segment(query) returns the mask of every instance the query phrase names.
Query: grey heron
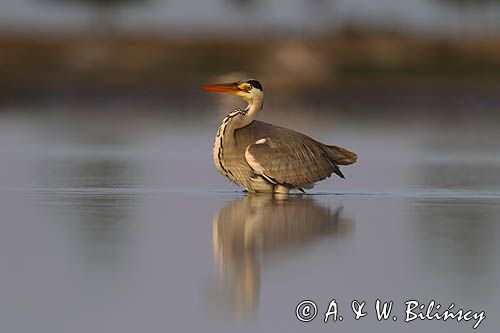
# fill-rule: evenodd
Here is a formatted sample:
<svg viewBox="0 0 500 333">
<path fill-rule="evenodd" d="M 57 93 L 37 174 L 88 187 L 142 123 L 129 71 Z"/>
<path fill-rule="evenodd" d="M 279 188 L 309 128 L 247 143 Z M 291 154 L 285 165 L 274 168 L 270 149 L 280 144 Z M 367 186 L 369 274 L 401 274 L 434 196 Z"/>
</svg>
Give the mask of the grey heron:
<svg viewBox="0 0 500 333">
<path fill-rule="evenodd" d="M 213 151 L 213 157 L 217 170 L 233 182 L 251 192 L 286 193 L 293 189 L 312 188 L 315 182 L 325 179 L 333 173 L 344 179 L 338 165 L 347 165 L 355 163 L 358 155 L 346 149 L 336 146 L 323 144 L 301 133 L 285 128 L 255 120 L 263 106 L 264 92 L 261 84 L 258 80 L 249 79 L 230 83 L 206 85 L 201 88 L 208 91 L 227 93 L 243 98 L 248 104 L 245 109 L 236 109 L 224 118 L 217 131 Z"/>
</svg>

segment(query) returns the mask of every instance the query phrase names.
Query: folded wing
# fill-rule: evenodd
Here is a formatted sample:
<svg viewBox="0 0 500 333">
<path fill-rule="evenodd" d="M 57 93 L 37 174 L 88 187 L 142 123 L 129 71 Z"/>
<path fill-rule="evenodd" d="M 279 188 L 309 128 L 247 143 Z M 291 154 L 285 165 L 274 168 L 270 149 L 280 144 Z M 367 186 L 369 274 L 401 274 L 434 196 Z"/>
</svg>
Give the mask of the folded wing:
<svg viewBox="0 0 500 333">
<path fill-rule="evenodd" d="M 330 147 L 314 140 L 309 137 L 293 131 L 281 129 L 280 136 L 270 136 L 262 138 L 246 148 L 245 155 L 246 161 L 256 174 L 260 175 L 269 181 L 281 185 L 306 188 L 311 186 L 316 182 L 329 177 L 332 173 L 336 173 L 340 177 L 344 178 L 336 162 L 334 153 Z"/>
</svg>

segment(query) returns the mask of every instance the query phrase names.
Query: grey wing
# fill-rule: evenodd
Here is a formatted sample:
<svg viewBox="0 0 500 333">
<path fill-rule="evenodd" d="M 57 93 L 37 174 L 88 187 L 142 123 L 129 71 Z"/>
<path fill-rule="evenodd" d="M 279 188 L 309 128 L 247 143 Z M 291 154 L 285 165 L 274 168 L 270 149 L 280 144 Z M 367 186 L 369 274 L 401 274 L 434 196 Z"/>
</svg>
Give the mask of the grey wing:
<svg viewBox="0 0 500 333">
<path fill-rule="evenodd" d="M 296 187 L 305 187 L 312 186 L 313 183 L 326 178 L 335 173 L 344 179 L 344 177 L 337 165 L 327 152 L 327 147 L 320 143 L 306 136 L 284 135 L 286 136 L 274 136 L 262 138 L 246 148 L 245 155 L 248 164 L 253 169 L 255 173 L 261 175 L 270 181 L 278 184 L 289 185 Z"/>
</svg>

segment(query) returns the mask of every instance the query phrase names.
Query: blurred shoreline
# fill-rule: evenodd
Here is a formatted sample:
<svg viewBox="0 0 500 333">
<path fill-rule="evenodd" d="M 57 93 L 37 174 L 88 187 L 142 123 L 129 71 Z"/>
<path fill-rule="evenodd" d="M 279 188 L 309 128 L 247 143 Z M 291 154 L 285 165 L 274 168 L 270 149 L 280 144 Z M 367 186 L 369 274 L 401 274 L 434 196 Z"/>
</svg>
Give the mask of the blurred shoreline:
<svg viewBox="0 0 500 333">
<path fill-rule="evenodd" d="M 247 76 L 260 78 L 275 95 L 294 93 L 301 95 L 347 94 L 351 91 L 394 91 L 441 92 L 459 94 L 463 91 L 487 96 L 494 95 L 500 84 L 500 38 L 489 36 L 482 38 L 429 38 L 382 32 L 368 33 L 348 29 L 340 33 L 305 38 L 293 37 L 274 37 L 184 36 L 170 37 L 141 33 L 117 33 L 102 35 L 80 33 L 54 34 L 0 33 L 0 90 L 0 105 L 42 103 L 56 99 L 97 102 L 121 95 L 132 101 L 154 101 L 161 103 L 165 99 L 189 94 L 201 84 L 230 76 Z"/>
</svg>

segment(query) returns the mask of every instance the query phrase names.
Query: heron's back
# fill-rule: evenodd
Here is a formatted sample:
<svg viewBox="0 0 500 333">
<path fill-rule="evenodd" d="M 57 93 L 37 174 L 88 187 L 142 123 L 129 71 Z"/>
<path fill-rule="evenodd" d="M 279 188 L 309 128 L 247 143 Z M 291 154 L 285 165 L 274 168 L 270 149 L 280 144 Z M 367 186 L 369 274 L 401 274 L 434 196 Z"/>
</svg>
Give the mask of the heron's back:
<svg viewBox="0 0 500 333">
<path fill-rule="evenodd" d="M 255 174 L 264 177 L 264 181 L 270 182 L 276 185 L 282 185 L 289 188 L 310 187 L 316 182 L 330 176 L 334 172 L 343 177 L 337 165 L 345 165 L 355 163 L 357 155 L 341 147 L 325 145 L 301 133 L 285 128 L 259 121 L 254 121 L 245 127 L 235 130 L 233 138 L 222 143 L 222 150 L 214 150 L 214 160 L 220 172 L 224 174 L 234 182 L 250 190 L 255 183 Z"/>
</svg>

